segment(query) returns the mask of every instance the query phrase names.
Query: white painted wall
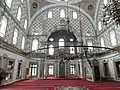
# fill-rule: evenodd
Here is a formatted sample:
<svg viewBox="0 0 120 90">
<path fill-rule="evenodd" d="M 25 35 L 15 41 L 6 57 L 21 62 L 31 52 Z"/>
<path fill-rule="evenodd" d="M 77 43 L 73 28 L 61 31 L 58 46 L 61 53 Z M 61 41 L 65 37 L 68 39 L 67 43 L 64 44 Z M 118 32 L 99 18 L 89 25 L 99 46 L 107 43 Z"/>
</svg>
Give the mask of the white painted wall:
<svg viewBox="0 0 120 90">
<path fill-rule="evenodd" d="M 17 78 L 16 75 L 17 75 L 18 63 L 19 60 L 22 60 L 22 75 L 21 79 L 25 79 L 26 75 L 27 61 L 26 57 L 22 56 L 19 55 L 11 52 L 4 49 L 1 49 L 0 47 L 0 56 L 3 56 L 5 53 L 7 56 L 8 57 L 15 60 L 15 62 L 14 66 L 15 64 L 14 69 L 13 78 L 12 82 L 7 82 L 9 83 L 11 83 L 19 80 L 15 79 Z M 5 84 L 7 84 L 6 82 Z"/>
</svg>

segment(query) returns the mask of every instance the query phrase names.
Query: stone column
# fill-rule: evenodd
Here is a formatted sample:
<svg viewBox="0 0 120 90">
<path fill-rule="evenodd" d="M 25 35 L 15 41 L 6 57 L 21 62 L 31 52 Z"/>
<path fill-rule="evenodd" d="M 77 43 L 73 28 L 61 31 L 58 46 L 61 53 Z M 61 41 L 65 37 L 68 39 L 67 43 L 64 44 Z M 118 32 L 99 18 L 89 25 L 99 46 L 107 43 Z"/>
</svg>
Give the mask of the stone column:
<svg viewBox="0 0 120 90">
<path fill-rule="evenodd" d="M 82 67 L 81 59 L 79 65 L 80 63 L 80 75 L 82 79 L 82 72 L 83 74 Z"/>
<path fill-rule="evenodd" d="M 54 66 L 54 72 L 55 70 L 54 74 L 56 78 L 57 76 L 57 61 L 55 61 Z"/>
<path fill-rule="evenodd" d="M 70 74 L 70 63 L 69 61 L 67 66 L 68 70 L 68 77 Z"/>
<path fill-rule="evenodd" d="M 38 78 L 40 78 L 40 61 L 38 61 Z"/>
<path fill-rule="evenodd" d="M 79 69 L 78 64 L 79 64 L 77 60 L 76 63 L 76 75 L 79 76 Z"/>
<path fill-rule="evenodd" d="M 59 62 L 57 62 L 57 77 L 59 77 Z"/>
<path fill-rule="evenodd" d="M 48 76 L 47 73 L 47 69 L 48 67 L 47 62 L 45 62 L 44 67 L 44 77 Z"/>
<path fill-rule="evenodd" d="M 7 66 L 6 68 L 8 62 L 7 57 L 5 58 L 6 57 L 2 57 L 1 64 L 1 68 L 5 70 L 6 70 Z"/>
<path fill-rule="evenodd" d="M 17 74 L 18 66 L 18 60 L 14 60 L 14 64 L 13 77 L 13 81 L 16 81 Z"/>
<path fill-rule="evenodd" d="M 41 60 L 40 63 L 40 78 L 43 78 L 44 76 L 44 60 Z"/>
<path fill-rule="evenodd" d="M 66 61 L 66 75 L 68 78 L 69 74 L 69 61 Z"/>
<path fill-rule="evenodd" d="M 65 78 L 67 75 L 67 61 L 65 61 Z"/>
</svg>

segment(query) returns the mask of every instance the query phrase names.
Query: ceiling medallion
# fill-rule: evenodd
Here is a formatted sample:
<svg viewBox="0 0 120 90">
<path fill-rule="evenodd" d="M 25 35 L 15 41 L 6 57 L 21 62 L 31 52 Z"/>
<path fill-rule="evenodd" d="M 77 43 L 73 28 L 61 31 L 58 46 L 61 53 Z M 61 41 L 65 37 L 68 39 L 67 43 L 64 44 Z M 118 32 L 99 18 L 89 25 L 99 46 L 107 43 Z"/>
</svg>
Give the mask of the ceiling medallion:
<svg viewBox="0 0 120 90">
<path fill-rule="evenodd" d="M 32 3 L 33 8 L 37 8 L 38 6 L 39 5 L 35 2 Z"/>
<path fill-rule="evenodd" d="M 88 6 L 88 10 L 93 10 L 94 6 L 93 8 L 93 5 L 89 4 Z"/>
</svg>

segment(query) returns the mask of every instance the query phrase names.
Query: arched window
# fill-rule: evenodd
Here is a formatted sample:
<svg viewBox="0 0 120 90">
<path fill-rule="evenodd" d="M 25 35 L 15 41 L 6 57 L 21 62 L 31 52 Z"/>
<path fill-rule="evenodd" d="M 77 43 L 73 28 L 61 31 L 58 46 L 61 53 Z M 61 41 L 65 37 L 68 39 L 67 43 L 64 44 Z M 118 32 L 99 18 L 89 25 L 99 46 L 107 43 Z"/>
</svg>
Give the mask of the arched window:
<svg viewBox="0 0 120 90">
<path fill-rule="evenodd" d="M 100 20 L 98 23 L 98 27 L 99 31 L 102 30 L 102 24 Z"/>
<path fill-rule="evenodd" d="M 27 26 L 27 19 L 25 19 L 24 23 L 24 27 L 26 30 Z"/>
<path fill-rule="evenodd" d="M 70 47 L 70 54 L 75 54 L 75 49 L 74 51 L 75 48 L 74 47 Z"/>
<path fill-rule="evenodd" d="M 115 33 L 113 30 L 111 32 L 110 30 L 110 35 L 111 43 L 113 46 L 117 44 Z"/>
<path fill-rule="evenodd" d="M 73 12 L 73 19 L 77 19 L 77 12 Z"/>
<path fill-rule="evenodd" d="M 48 18 L 52 18 L 52 11 L 49 11 L 48 14 Z"/>
<path fill-rule="evenodd" d="M 53 55 L 54 53 L 54 47 L 55 46 L 51 45 L 49 47 L 49 55 Z"/>
<path fill-rule="evenodd" d="M 17 19 L 20 21 L 21 17 L 21 7 L 18 7 Z"/>
<path fill-rule="evenodd" d="M 22 40 L 22 44 L 21 48 L 24 49 L 25 41 L 25 37 L 23 36 Z"/>
<path fill-rule="evenodd" d="M 0 29 L 0 36 L 3 37 L 4 37 L 6 31 L 7 23 L 7 18 L 4 16 L 2 16 Z"/>
<path fill-rule="evenodd" d="M 65 11 L 66 10 L 62 9 L 60 11 L 60 16 L 61 18 L 65 18 Z"/>
<path fill-rule="evenodd" d="M 13 39 L 13 44 L 15 44 L 16 46 L 18 34 L 18 31 L 15 27 Z"/>
<path fill-rule="evenodd" d="M 32 49 L 33 51 L 38 49 L 38 40 L 36 39 L 34 39 L 32 43 Z"/>
<path fill-rule="evenodd" d="M 64 48 L 64 40 L 65 39 L 61 38 L 59 40 L 59 48 Z"/>
<path fill-rule="evenodd" d="M 91 40 L 90 40 L 87 42 L 88 46 L 92 46 L 93 45 Z M 93 48 L 92 47 L 88 47 L 89 52 L 90 51 L 93 51 Z"/>
<path fill-rule="evenodd" d="M 105 47 L 104 40 L 102 36 L 100 41 L 101 43 L 101 47 Z M 104 50 L 104 48 L 101 49 Z"/>
<path fill-rule="evenodd" d="M 103 0 L 103 4 L 106 5 L 108 4 L 108 0 Z"/>
<path fill-rule="evenodd" d="M 11 7 L 12 1 L 13 0 L 5 0 L 6 3 L 9 8 Z"/>
</svg>

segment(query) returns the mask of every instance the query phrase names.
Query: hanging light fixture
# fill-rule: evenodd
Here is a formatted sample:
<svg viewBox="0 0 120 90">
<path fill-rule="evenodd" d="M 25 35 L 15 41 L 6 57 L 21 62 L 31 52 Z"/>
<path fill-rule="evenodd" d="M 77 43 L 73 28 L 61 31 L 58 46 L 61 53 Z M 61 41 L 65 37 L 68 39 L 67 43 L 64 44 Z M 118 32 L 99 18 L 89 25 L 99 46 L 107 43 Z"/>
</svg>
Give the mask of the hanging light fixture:
<svg viewBox="0 0 120 90">
<path fill-rule="evenodd" d="M 67 27 L 68 31 L 69 31 L 70 21 L 68 15 L 68 0 L 66 1 L 67 3 L 67 21 L 66 19 Z"/>
</svg>

